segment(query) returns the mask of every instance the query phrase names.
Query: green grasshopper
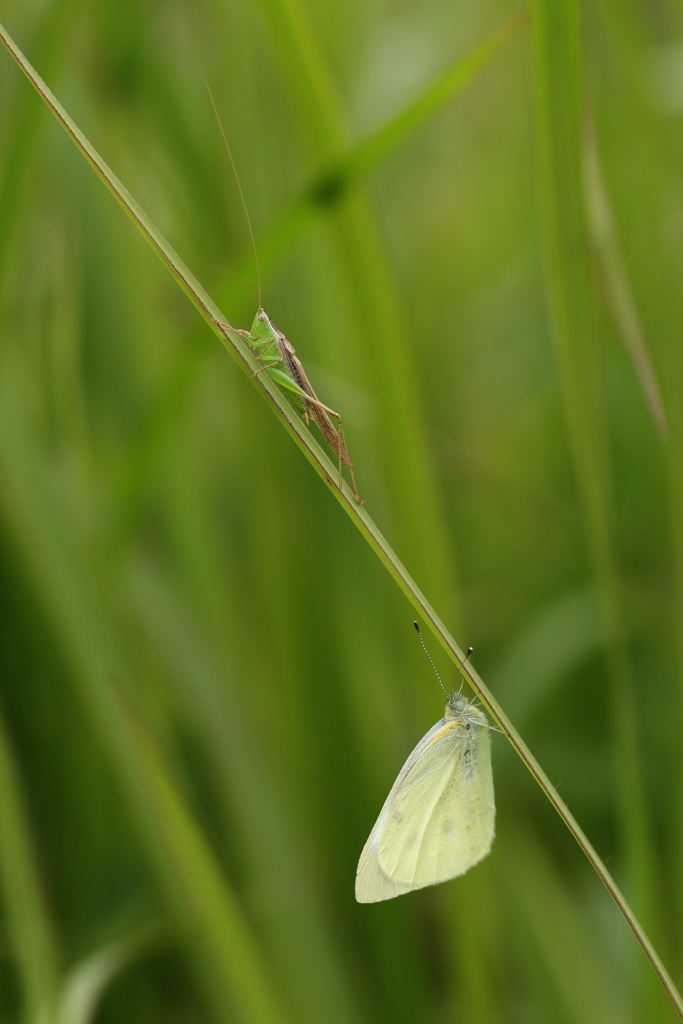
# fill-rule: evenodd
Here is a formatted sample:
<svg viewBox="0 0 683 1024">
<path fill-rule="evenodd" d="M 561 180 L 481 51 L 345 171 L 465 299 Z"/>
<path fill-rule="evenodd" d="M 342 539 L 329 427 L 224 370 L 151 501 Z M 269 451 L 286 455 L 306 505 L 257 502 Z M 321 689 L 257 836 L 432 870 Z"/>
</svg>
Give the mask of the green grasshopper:
<svg viewBox="0 0 683 1024">
<path fill-rule="evenodd" d="M 340 414 L 323 404 L 318 398 L 292 345 L 282 332 L 277 329 L 260 303 L 250 331 L 237 331 L 250 346 L 263 366 L 255 372 L 255 376 L 265 371 L 280 388 L 286 391 L 293 405 L 304 416 L 307 426 L 311 418 L 315 421 L 328 444 L 338 458 L 339 486 L 341 490 L 343 477 L 342 466 L 346 464 L 350 473 L 354 498 L 358 504 L 364 504 L 357 491 L 353 468 L 354 464 L 347 449 Z M 330 416 L 337 420 L 337 428 L 331 421 Z"/>
<path fill-rule="evenodd" d="M 341 491 L 343 480 L 342 466 L 347 466 L 350 473 L 354 498 L 359 505 L 364 504 L 358 492 L 353 471 L 354 464 L 347 449 L 340 414 L 322 403 L 318 398 L 292 345 L 281 331 L 277 329 L 261 304 L 261 289 L 260 272 L 254 236 L 245 199 L 228 142 L 210 89 L 207 82 L 207 88 L 234 173 L 249 229 L 256 266 L 258 285 L 258 309 L 250 331 L 242 330 L 235 331 L 247 342 L 257 358 L 263 365 L 254 372 L 254 377 L 265 371 L 268 375 L 287 395 L 295 409 L 303 416 L 307 426 L 311 418 L 315 421 L 328 444 L 338 459 L 339 487 Z M 228 325 L 216 321 L 224 332 L 228 330 Z M 330 417 L 336 420 L 336 428 Z"/>
</svg>

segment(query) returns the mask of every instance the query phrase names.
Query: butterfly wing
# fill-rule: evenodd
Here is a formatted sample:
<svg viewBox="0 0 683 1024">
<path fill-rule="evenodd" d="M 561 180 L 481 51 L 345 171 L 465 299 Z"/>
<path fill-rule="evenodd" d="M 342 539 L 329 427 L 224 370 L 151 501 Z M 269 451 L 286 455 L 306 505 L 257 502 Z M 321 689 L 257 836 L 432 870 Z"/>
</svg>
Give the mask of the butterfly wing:
<svg viewBox="0 0 683 1024">
<path fill-rule="evenodd" d="M 409 757 L 395 782 L 361 855 L 356 879 L 356 897 L 359 902 L 379 901 L 463 874 L 488 853 L 493 840 L 495 816 L 489 734 L 485 717 L 479 709 L 468 707 L 462 714 L 440 721 L 423 738 Z"/>
<path fill-rule="evenodd" d="M 421 739 L 404 764 L 385 802 L 360 856 L 356 879 L 356 898 L 358 902 L 373 902 L 390 898 L 409 891 L 411 886 L 390 877 L 381 868 L 378 853 L 381 839 L 395 799 L 416 762 L 420 757 L 443 723 L 439 722 Z"/>
</svg>

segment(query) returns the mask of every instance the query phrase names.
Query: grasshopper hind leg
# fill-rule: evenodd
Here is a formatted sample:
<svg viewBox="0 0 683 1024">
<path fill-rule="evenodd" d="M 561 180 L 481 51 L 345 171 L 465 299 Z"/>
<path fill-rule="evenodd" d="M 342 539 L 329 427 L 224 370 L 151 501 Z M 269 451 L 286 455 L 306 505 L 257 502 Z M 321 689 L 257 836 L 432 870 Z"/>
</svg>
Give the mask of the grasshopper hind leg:
<svg viewBox="0 0 683 1024">
<path fill-rule="evenodd" d="M 354 499 L 361 507 L 366 503 L 360 496 L 358 492 L 353 469 L 354 464 L 351 458 L 346 445 L 343 429 L 341 417 L 337 415 L 337 425 L 338 451 L 339 465 L 340 487 L 342 478 L 342 460 L 346 464 L 349 470 L 353 492 Z"/>
<path fill-rule="evenodd" d="M 343 480 L 343 465 L 347 466 L 350 474 L 354 500 L 360 505 L 364 505 L 364 501 L 360 496 L 358 492 L 353 469 L 354 464 L 346 445 L 341 417 L 338 413 L 317 400 L 307 396 L 306 403 L 311 406 L 307 411 L 308 416 L 315 420 L 327 442 L 338 457 L 339 487 L 341 491 Z M 336 430 L 330 419 L 331 415 L 337 422 Z"/>
</svg>

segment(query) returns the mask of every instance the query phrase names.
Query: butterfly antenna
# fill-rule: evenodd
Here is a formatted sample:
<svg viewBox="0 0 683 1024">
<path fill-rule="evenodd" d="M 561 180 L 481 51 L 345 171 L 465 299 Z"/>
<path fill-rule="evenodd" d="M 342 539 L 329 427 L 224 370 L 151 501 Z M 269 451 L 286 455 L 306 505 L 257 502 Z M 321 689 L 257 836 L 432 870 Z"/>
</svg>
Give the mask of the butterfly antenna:
<svg viewBox="0 0 683 1024">
<path fill-rule="evenodd" d="M 422 647 L 432 666 L 442 689 L 447 699 L 448 699 L 449 695 L 444 686 L 433 659 L 426 647 L 419 625 L 416 620 L 414 622 L 414 626 L 418 634 Z"/>
<path fill-rule="evenodd" d="M 239 192 L 248 227 L 255 262 L 258 286 L 258 300 L 259 308 L 261 305 L 261 287 L 260 270 L 254 234 L 246 202 L 236 167 L 226 135 L 218 111 L 208 80 L 205 83 L 229 158 L 233 171 Z"/>
<path fill-rule="evenodd" d="M 470 659 L 471 655 L 473 654 L 474 648 L 471 646 L 469 646 L 464 660 L 461 664 L 461 669 L 464 669 L 464 667 Z M 460 688 L 459 692 L 462 692 L 462 689 L 464 681 L 464 674 L 461 674 L 461 681 Z"/>
</svg>

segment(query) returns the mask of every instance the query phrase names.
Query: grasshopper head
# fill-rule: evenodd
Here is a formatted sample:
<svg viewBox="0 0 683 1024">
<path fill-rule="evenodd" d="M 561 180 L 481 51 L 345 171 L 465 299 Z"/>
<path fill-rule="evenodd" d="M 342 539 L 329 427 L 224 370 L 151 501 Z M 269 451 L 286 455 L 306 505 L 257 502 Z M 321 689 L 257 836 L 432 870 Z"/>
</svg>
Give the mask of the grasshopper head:
<svg viewBox="0 0 683 1024">
<path fill-rule="evenodd" d="M 251 333 L 252 338 L 255 343 L 261 345 L 271 342 L 275 339 L 277 332 L 268 315 L 262 307 L 259 307 L 252 324 Z"/>
</svg>

